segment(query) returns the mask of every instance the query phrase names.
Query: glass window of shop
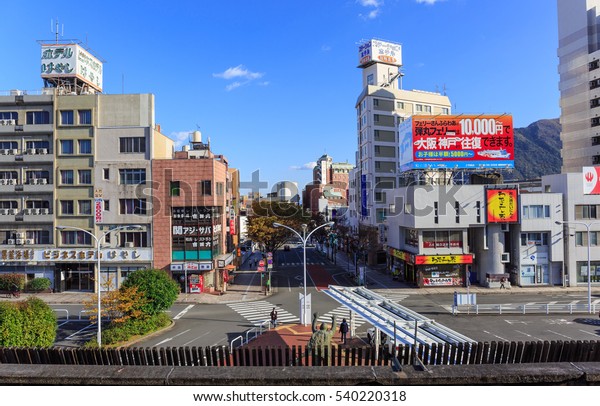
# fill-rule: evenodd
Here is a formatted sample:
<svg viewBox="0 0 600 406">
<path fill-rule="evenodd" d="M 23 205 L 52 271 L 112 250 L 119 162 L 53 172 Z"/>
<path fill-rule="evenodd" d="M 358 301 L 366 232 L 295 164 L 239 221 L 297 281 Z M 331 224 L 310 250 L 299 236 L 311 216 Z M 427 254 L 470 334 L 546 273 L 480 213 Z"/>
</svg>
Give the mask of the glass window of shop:
<svg viewBox="0 0 600 406">
<path fill-rule="evenodd" d="M 577 261 L 576 270 L 577 283 L 588 283 L 588 265 L 587 261 Z M 600 261 L 591 261 L 590 266 L 591 264 L 591 282 L 596 283 L 600 282 Z"/>
</svg>

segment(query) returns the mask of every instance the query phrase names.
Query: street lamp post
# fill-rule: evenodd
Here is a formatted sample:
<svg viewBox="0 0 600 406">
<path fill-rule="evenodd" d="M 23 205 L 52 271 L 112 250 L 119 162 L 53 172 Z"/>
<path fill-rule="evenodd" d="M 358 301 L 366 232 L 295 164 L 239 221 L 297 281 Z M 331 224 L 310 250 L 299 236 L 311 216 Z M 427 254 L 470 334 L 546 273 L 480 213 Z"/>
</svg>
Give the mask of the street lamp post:
<svg viewBox="0 0 600 406">
<path fill-rule="evenodd" d="M 307 294 L 307 284 L 306 279 L 307 274 L 306 257 L 306 245 L 308 240 L 313 233 L 319 229 L 328 226 L 333 226 L 334 222 L 325 223 L 319 226 L 314 229 L 306 236 L 307 224 L 302 224 L 302 235 L 291 227 L 276 222 L 272 225 L 277 228 L 281 227 L 285 228 L 291 231 L 298 236 L 301 240 L 303 244 L 303 280 L 304 278 L 303 287 L 304 297 L 302 305 L 303 324 L 304 326 L 308 325 L 307 320 L 306 308 Z"/>
<path fill-rule="evenodd" d="M 98 347 L 101 347 L 101 276 L 100 270 L 101 260 L 100 243 L 107 235 L 114 231 L 126 229 L 138 230 L 144 228 L 139 225 L 126 225 L 112 228 L 98 237 L 89 231 L 78 227 L 70 226 L 56 226 L 56 230 L 74 230 L 83 232 L 91 236 L 96 241 L 96 263 L 97 297 L 97 339 Z"/>
<path fill-rule="evenodd" d="M 587 268 L 588 300 L 588 311 L 591 315 L 592 311 L 592 307 L 591 300 L 592 296 L 591 281 L 591 247 L 590 230 L 592 225 L 600 224 L 600 222 L 595 222 L 589 223 L 570 221 L 556 221 L 555 224 L 562 224 L 567 225 L 571 224 L 578 225 L 582 225 L 586 228 L 587 234 Z"/>
</svg>

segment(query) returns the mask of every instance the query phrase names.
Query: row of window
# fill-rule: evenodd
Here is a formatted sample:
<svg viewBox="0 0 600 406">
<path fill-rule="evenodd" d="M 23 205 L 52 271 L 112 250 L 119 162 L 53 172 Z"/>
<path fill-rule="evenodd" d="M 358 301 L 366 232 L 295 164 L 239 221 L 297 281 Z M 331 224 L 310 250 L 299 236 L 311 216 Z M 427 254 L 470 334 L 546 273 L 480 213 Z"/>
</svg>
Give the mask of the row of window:
<svg viewBox="0 0 600 406">
<path fill-rule="evenodd" d="M 60 110 L 60 125 L 92 125 L 92 117 L 91 110 L 86 109 L 84 110 Z M 26 114 L 26 124 L 31 125 L 50 124 L 50 111 L 28 111 Z M 15 123 L 18 124 L 18 112 L 14 111 L 6 111 L 4 112 L 0 112 L 0 119 L 7 120 L 15 120 Z M 78 121 L 74 121 L 76 117 Z"/>
<path fill-rule="evenodd" d="M 49 206 L 49 201 L 43 200 L 27 200 L 25 203 L 25 208 L 30 209 L 49 209 L 50 205 Z M 14 200 L 0 200 L 0 209 L 18 209 L 18 201 Z"/>
<path fill-rule="evenodd" d="M 92 215 L 92 200 L 80 200 L 76 201 L 72 200 L 60 200 L 59 204 L 60 206 L 60 215 Z M 122 215 L 134 214 L 139 215 L 147 215 L 147 203 L 146 199 L 119 199 L 119 214 Z M 110 200 L 104 200 L 104 211 L 111 211 Z M 74 210 L 77 206 L 77 212 Z"/>
<path fill-rule="evenodd" d="M 212 196 L 212 180 L 203 180 L 198 182 L 198 186 L 199 194 L 205 196 Z M 181 196 L 181 185 L 180 181 L 170 181 L 170 196 L 175 197 Z M 216 182 L 215 187 L 215 192 L 216 196 L 223 196 L 224 192 L 225 186 L 223 182 Z"/>
</svg>

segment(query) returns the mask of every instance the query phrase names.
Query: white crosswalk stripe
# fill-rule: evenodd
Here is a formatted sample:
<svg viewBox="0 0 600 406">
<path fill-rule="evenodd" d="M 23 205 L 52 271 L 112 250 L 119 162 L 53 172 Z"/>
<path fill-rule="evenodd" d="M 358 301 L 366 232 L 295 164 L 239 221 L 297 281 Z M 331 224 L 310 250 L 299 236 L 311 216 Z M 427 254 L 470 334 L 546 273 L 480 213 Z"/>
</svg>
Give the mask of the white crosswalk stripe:
<svg viewBox="0 0 600 406">
<path fill-rule="evenodd" d="M 257 302 L 248 302 L 227 304 L 227 306 L 239 314 L 254 325 L 258 326 L 265 321 L 270 319 L 270 314 L 273 308 L 276 308 L 278 315 L 277 319 L 279 323 L 295 323 L 299 322 L 299 318 L 283 309 L 274 305 L 267 301 L 259 301 Z"/>
<path fill-rule="evenodd" d="M 350 314 L 348 308 L 344 306 L 339 306 L 331 311 L 326 313 L 322 315 L 317 318 L 318 324 L 322 323 L 331 324 L 332 319 L 331 319 L 334 314 L 336 317 L 336 321 L 338 325 L 345 318 L 348 322 L 350 319 Z M 355 328 L 357 328 L 366 322 L 363 318 L 356 314 L 354 315 L 355 323 Z"/>
</svg>

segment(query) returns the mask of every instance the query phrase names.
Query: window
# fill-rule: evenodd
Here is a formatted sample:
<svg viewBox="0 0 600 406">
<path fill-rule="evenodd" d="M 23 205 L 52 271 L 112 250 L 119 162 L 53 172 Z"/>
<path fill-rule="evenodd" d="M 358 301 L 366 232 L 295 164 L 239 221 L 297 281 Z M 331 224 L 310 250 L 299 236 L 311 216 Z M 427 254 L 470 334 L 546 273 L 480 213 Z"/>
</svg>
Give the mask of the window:
<svg viewBox="0 0 600 406">
<path fill-rule="evenodd" d="M 146 149 L 145 137 L 125 137 L 120 139 L 120 153 L 145 153 Z"/>
<path fill-rule="evenodd" d="M 74 205 L 72 200 L 62 200 L 60 201 L 61 213 L 63 215 L 73 215 L 74 213 Z"/>
<path fill-rule="evenodd" d="M 78 170 L 78 183 L 81 184 L 92 184 L 91 170 Z"/>
<path fill-rule="evenodd" d="M 18 173 L 15 171 L 0 171 L 0 179 L 15 179 L 15 181 L 18 177 Z"/>
<path fill-rule="evenodd" d="M 103 180 L 109 180 L 110 178 L 110 173 L 109 168 L 103 168 Z"/>
<path fill-rule="evenodd" d="M 432 107 L 428 105 L 425 105 L 424 107 L 424 111 L 428 113 L 431 113 L 432 111 Z"/>
<path fill-rule="evenodd" d="M 396 101 L 396 108 L 399 109 L 404 109 L 404 102 L 398 101 Z"/>
<path fill-rule="evenodd" d="M 367 77 L 367 85 L 374 85 L 374 76 L 373 74 L 369 74 Z"/>
<path fill-rule="evenodd" d="M 14 209 L 18 208 L 18 203 L 17 201 L 3 200 L 4 201 L 0 201 L 0 208 L 3 209 Z"/>
<path fill-rule="evenodd" d="M 61 179 L 61 184 L 64 185 L 70 185 L 74 184 L 74 175 L 73 170 L 62 170 L 60 171 Z"/>
<path fill-rule="evenodd" d="M 449 113 L 449 108 L 444 107 L 440 110 L 442 110 L 442 114 L 444 115 L 448 115 Z"/>
<path fill-rule="evenodd" d="M 146 215 L 147 211 L 146 206 L 146 199 L 119 199 L 120 207 L 120 214 L 131 214 Z"/>
<path fill-rule="evenodd" d="M 576 232 L 575 235 L 575 245 L 578 246 L 587 246 L 588 244 L 588 235 L 587 231 L 585 232 Z M 589 235 L 590 235 L 590 246 L 598 246 L 598 234 L 600 234 L 600 232 L 597 232 L 591 231 Z"/>
<path fill-rule="evenodd" d="M 91 115 L 91 110 L 80 110 L 78 111 L 79 119 L 79 124 L 82 125 L 90 125 L 92 124 Z"/>
<path fill-rule="evenodd" d="M 523 206 L 523 219 L 550 218 L 550 205 L 529 205 L 527 206 Z"/>
<path fill-rule="evenodd" d="M 61 150 L 61 154 L 69 155 L 74 153 L 74 147 L 73 140 L 61 140 L 60 142 Z"/>
<path fill-rule="evenodd" d="M 47 230 L 29 230 L 31 231 L 26 231 L 26 238 L 28 239 L 32 239 L 34 240 L 34 244 L 50 244 L 50 232 Z"/>
<path fill-rule="evenodd" d="M 575 218 L 578 219 L 597 219 L 597 205 L 576 205 L 575 208 Z"/>
<path fill-rule="evenodd" d="M 26 203 L 26 208 L 34 208 L 39 209 L 43 208 L 48 209 L 49 207 L 49 201 L 41 200 L 28 200 Z"/>
<path fill-rule="evenodd" d="M 120 184 L 133 185 L 141 184 L 146 183 L 146 170 L 143 168 L 136 168 L 132 169 L 119 169 L 120 180 Z"/>
<path fill-rule="evenodd" d="M 79 210 L 79 214 L 82 215 L 92 215 L 91 200 L 79 200 L 78 202 Z"/>
<path fill-rule="evenodd" d="M 175 197 L 181 196 L 180 195 L 180 182 L 178 181 L 171 181 L 170 184 L 170 196 Z"/>
<path fill-rule="evenodd" d="M 6 149 L 10 150 L 14 149 L 18 149 L 18 145 L 17 142 L 9 141 L 0 141 L 0 149 L 6 150 Z"/>
<path fill-rule="evenodd" d="M 147 247 L 147 232 L 120 232 L 119 245 L 121 247 L 126 247 L 130 246 L 137 247 Z"/>
<path fill-rule="evenodd" d="M 44 149 L 48 150 L 49 148 L 49 142 L 47 141 L 26 141 L 26 148 L 29 149 Z"/>
<path fill-rule="evenodd" d="M 462 232 L 457 230 L 449 231 L 443 231 L 440 230 L 436 231 L 423 231 L 423 248 L 459 248 L 463 246 L 462 237 Z"/>
<path fill-rule="evenodd" d="M 374 114 L 373 117 L 373 121 L 377 123 L 378 122 L 380 121 L 380 115 L 376 114 Z"/>
<path fill-rule="evenodd" d="M 16 112 L 0 112 L 0 119 L 5 120 L 15 120 L 15 124 L 17 121 L 18 117 L 18 113 Z"/>
<path fill-rule="evenodd" d="M 47 111 L 36 111 L 34 112 L 27 112 L 26 115 L 26 124 L 32 125 L 41 124 L 50 124 L 50 113 Z"/>
<path fill-rule="evenodd" d="M 204 180 L 200 182 L 200 194 L 203 195 L 208 196 L 212 195 L 212 187 L 211 180 Z"/>
<path fill-rule="evenodd" d="M 110 200 L 106 199 L 105 199 L 103 203 L 104 203 L 104 208 L 103 206 L 104 211 L 110 211 Z"/>
<path fill-rule="evenodd" d="M 424 106 L 420 104 L 416 104 L 415 108 L 416 112 L 423 112 L 423 108 Z"/>
<path fill-rule="evenodd" d="M 78 140 L 79 148 L 79 154 L 90 154 L 92 153 L 91 140 Z"/>
<path fill-rule="evenodd" d="M 546 233 L 532 232 L 534 233 L 521 233 L 520 239 L 521 241 L 521 246 L 533 245 L 540 246 L 548 246 L 548 234 Z"/>
<path fill-rule="evenodd" d="M 91 235 L 82 231 L 74 231 L 68 230 L 70 231 L 62 230 L 61 233 L 61 240 L 64 245 L 91 245 L 91 239 L 92 239 Z"/>
<path fill-rule="evenodd" d="M 61 124 L 64 125 L 73 125 L 74 123 L 74 114 L 73 110 L 64 110 L 60 112 L 61 116 Z"/>
</svg>

